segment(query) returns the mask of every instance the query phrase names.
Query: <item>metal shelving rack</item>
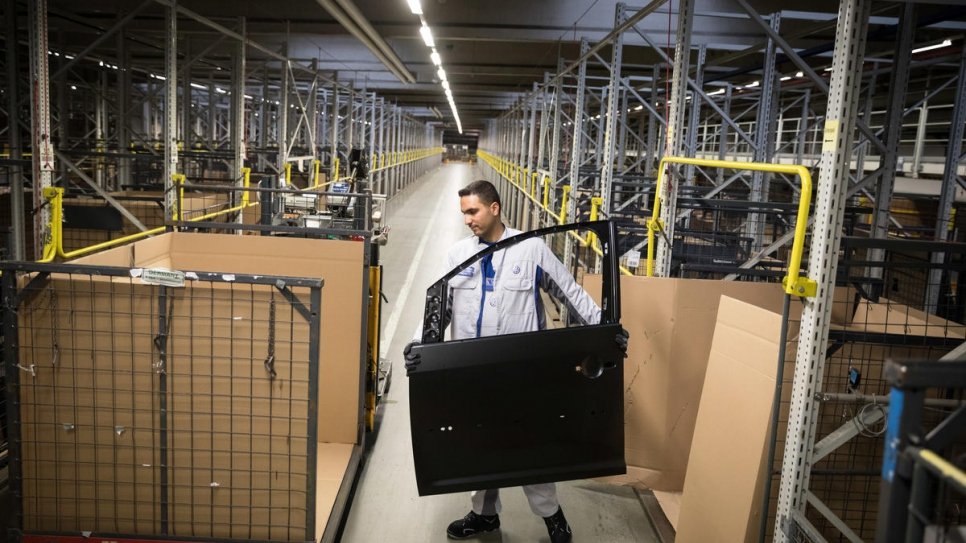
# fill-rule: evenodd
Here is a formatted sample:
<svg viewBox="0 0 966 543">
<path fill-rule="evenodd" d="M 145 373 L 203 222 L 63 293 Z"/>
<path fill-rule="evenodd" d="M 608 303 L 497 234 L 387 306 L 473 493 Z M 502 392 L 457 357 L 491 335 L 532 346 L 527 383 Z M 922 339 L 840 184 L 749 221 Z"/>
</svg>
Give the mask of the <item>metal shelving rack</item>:
<svg viewBox="0 0 966 543">
<path fill-rule="evenodd" d="M 709 17 L 701 0 L 682 0 L 633 6 L 616 4 L 613 30 L 599 43 L 582 40 L 577 58 L 559 58 L 556 73 L 549 73 L 500 117 L 489 122 L 481 141 L 484 174 L 511 191 L 506 208 L 512 221 L 525 228 L 596 217 L 617 219 L 625 241 L 620 251 L 647 250 L 647 220 L 654 206 L 656 169 L 663 155 L 804 165 L 816 179 L 817 192 L 811 206 L 802 274 L 817 283 L 816 295 L 805 297 L 788 417 L 780 476 L 766 536 L 785 541 L 861 538 L 850 523 L 869 538 L 876 512 L 872 502 L 837 512 L 809 489 L 817 442 L 823 458 L 840 448 L 854 470 L 876 457 L 856 457 L 851 444 L 861 433 L 845 431 L 832 442 L 815 433 L 818 419 L 831 426 L 833 410 L 821 396 L 836 396 L 845 366 L 840 358 L 830 366 L 836 373 L 823 376 L 829 354 L 829 320 L 835 284 L 868 290 L 890 311 L 901 306 L 892 297 L 923 310 L 962 322 L 949 308 L 960 307 L 956 284 L 960 276 L 962 245 L 942 245 L 962 241 L 952 194 L 963 183 L 966 47 L 947 49 L 941 60 L 915 53 L 922 30 L 946 18 L 960 20 L 961 9 L 927 9 L 914 3 L 881 4 L 862 0 L 840 0 L 837 15 L 806 30 L 788 30 L 795 13 L 758 13 L 748 1 L 734 0 L 734 11 L 760 31 L 761 42 L 729 52 L 711 51 L 694 29 Z M 801 187 L 793 176 L 778 173 L 729 171 L 696 164 L 669 168 L 656 240 L 656 275 L 775 281 L 785 274 L 774 265 L 787 261 Z M 909 202 L 935 213 L 935 227 L 910 225 L 894 207 L 899 176 L 927 177 L 923 164 L 944 163 L 938 198 L 908 197 Z M 884 340 L 888 349 L 923 348 L 938 357 L 955 345 L 956 338 L 836 332 L 833 343 Z M 564 255 L 568 267 L 594 269 L 594 256 L 575 240 L 569 240 Z M 726 247 L 736 255 L 725 263 L 686 261 L 702 247 Z M 946 131 L 945 149 L 909 143 L 912 130 L 918 140 Z M 835 32 L 825 45 L 798 45 L 810 33 Z M 940 99 L 951 106 L 947 124 L 933 124 Z M 867 355 L 855 364 L 882 369 L 884 357 Z M 894 43 L 887 52 L 865 46 L 873 38 Z M 655 38 L 657 22 L 670 30 L 667 41 Z M 743 59 L 750 68 L 724 69 L 720 66 Z M 644 258 L 626 271 L 644 275 Z M 832 53 L 831 65 L 825 71 L 819 53 Z M 839 255 L 843 236 L 849 236 L 848 255 Z M 847 263 L 848 281 L 838 269 L 840 259 Z M 704 215 L 713 230 L 700 231 Z M 869 390 L 882 384 L 880 379 L 870 379 Z M 653 62 L 640 64 L 644 50 Z"/>
</svg>

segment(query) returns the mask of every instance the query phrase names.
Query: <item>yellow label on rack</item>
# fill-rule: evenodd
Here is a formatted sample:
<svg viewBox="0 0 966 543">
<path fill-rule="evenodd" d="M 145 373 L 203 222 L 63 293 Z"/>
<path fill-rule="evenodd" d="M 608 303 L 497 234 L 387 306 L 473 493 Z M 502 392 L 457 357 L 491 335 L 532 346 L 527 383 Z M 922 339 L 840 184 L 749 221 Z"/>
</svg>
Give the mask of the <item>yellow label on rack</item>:
<svg viewBox="0 0 966 543">
<path fill-rule="evenodd" d="M 836 141 L 839 133 L 840 121 L 835 119 L 829 119 L 831 120 L 826 120 L 823 133 L 822 147 L 821 152 L 835 151 Z"/>
</svg>

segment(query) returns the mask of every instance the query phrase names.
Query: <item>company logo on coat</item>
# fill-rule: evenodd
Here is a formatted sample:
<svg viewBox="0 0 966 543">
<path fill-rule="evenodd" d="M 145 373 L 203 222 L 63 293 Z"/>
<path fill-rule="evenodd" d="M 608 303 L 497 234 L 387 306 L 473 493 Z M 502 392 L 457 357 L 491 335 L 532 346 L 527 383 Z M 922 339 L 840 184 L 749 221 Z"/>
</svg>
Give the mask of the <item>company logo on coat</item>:
<svg viewBox="0 0 966 543">
<path fill-rule="evenodd" d="M 514 265 L 512 269 L 512 273 L 514 274 L 518 274 L 520 273 L 521 269 L 519 265 Z"/>
<path fill-rule="evenodd" d="M 458 273 L 459 276 L 463 276 L 470 277 L 474 275 L 475 269 L 473 266 L 471 266 L 463 270 Z"/>
</svg>

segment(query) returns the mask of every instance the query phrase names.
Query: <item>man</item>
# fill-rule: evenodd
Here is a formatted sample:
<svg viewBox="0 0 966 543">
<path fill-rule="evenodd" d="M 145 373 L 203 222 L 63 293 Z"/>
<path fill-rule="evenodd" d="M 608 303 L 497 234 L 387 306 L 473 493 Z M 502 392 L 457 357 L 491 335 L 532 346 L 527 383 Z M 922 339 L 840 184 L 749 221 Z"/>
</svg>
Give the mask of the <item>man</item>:
<svg viewBox="0 0 966 543">
<path fill-rule="evenodd" d="M 579 285 L 541 239 L 533 238 L 487 256 L 449 282 L 452 295 L 450 324 L 452 328 L 450 339 L 462 339 L 533 331 L 545 329 L 545 315 L 538 289 L 542 288 L 568 307 L 570 315 L 582 324 L 595 324 L 600 322 L 601 309 Z M 501 219 L 501 201 L 495 186 L 486 180 L 477 180 L 458 192 L 465 223 L 474 234 L 456 243 L 448 253 L 446 272 L 492 244 L 521 233 L 504 225 Z M 500 528 L 499 514 L 501 507 L 498 488 L 472 492 L 472 509 L 466 516 L 451 523 L 446 530 L 451 539 L 464 539 Z M 552 543 L 563 543 L 571 540 L 572 532 L 559 504 L 554 483 L 523 486 L 532 512 L 544 518 Z M 421 362 L 412 348 L 421 338 L 421 326 L 416 337 L 404 350 L 407 370 L 412 370 Z M 618 344 L 626 351 L 627 337 L 624 331 L 617 339 Z"/>
</svg>

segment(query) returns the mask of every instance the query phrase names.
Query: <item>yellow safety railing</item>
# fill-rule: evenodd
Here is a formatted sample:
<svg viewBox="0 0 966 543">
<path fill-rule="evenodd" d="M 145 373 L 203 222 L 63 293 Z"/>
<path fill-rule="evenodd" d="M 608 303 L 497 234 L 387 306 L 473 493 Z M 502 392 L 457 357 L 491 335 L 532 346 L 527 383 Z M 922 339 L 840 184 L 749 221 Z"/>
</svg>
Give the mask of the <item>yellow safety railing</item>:
<svg viewBox="0 0 966 543">
<path fill-rule="evenodd" d="M 245 189 L 242 194 L 242 204 L 222 210 L 205 214 L 188 220 L 191 222 L 199 222 L 240 211 L 248 207 L 255 205 L 249 201 L 250 185 L 250 168 L 242 168 L 243 178 L 243 188 Z M 185 177 L 181 175 L 177 182 L 179 182 L 179 198 L 178 209 L 183 211 L 184 195 L 184 190 L 183 185 L 185 181 Z"/>
<path fill-rule="evenodd" d="M 517 180 L 525 181 L 528 177 L 524 175 L 525 171 L 517 165 L 482 150 L 478 150 L 477 154 L 502 177 L 543 212 L 556 220 L 558 224 L 564 224 L 566 217 L 567 201 L 571 186 L 565 185 L 563 189 L 560 212 L 556 213 L 549 208 L 549 190 L 545 191 L 542 202 Z M 584 246 L 588 246 L 599 256 L 604 256 L 595 237 L 591 232 L 585 237 L 580 236 L 576 231 L 567 232 Z M 620 272 L 625 275 L 635 275 L 624 266 L 620 266 Z M 549 189 L 550 180 L 547 176 L 545 186 Z"/>
<path fill-rule="evenodd" d="M 60 187 L 49 187 L 44 189 L 42 194 L 51 207 L 50 238 L 45 245 L 43 251 L 43 257 L 37 262 L 51 262 L 58 257 L 69 260 L 95 252 L 121 245 L 165 232 L 166 226 L 158 227 L 70 251 L 65 251 L 63 245 L 63 201 L 64 189 Z M 189 219 L 189 222 L 198 222 L 239 211 L 258 204 L 250 202 L 250 196 L 251 190 L 245 190 L 242 194 L 242 203 L 238 206 Z M 187 178 L 182 174 L 173 174 L 172 179 L 177 195 L 178 201 L 176 209 L 172 210 L 172 220 L 177 221 L 182 220 L 184 205 L 184 185 Z M 249 189 L 251 168 L 242 168 L 243 180 L 243 188 Z"/>
<path fill-rule="evenodd" d="M 811 175 L 806 166 L 691 158 L 668 156 L 663 158 L 659 164 L 657 186 L 651 220 L 647 222 L 648 238 L 646 274 L 653 277 L 656 234 L 664 229 L 664 225 L 659 218 L 663 201 L 663 186 L 668 164 L 678 164 L 700 166 L 712 168 L 789 174 L 799 177 L 801 184 L 795 230 L 787 275 L 783 280 L 783 286 L 786 293 L 801 297 L 816 296 L 817 286 L 815 281 L 800 275 L 800 270 L 806 232 L 813 185 Z"/>
<path fill-rule="evenodd" d="M 443 152 L 443 147 L 434 147 L 432 148 L 419 149 L 405 152 L 398 152 L 384 153 L 377 155 L 371 155 L 374 157 L 370 165 L 370 173 L 373 173 L 389 169 L 432 156 Z M 334 158 L 334 172 L 336 172 L 331 180 L 323 184 L 317 184 L 312 188 L 324 188 L 340 181 L 353 179 L 350 175 L 340 176 L 338 172 L 340 162 L 339 158 Z"/>
</svg>

